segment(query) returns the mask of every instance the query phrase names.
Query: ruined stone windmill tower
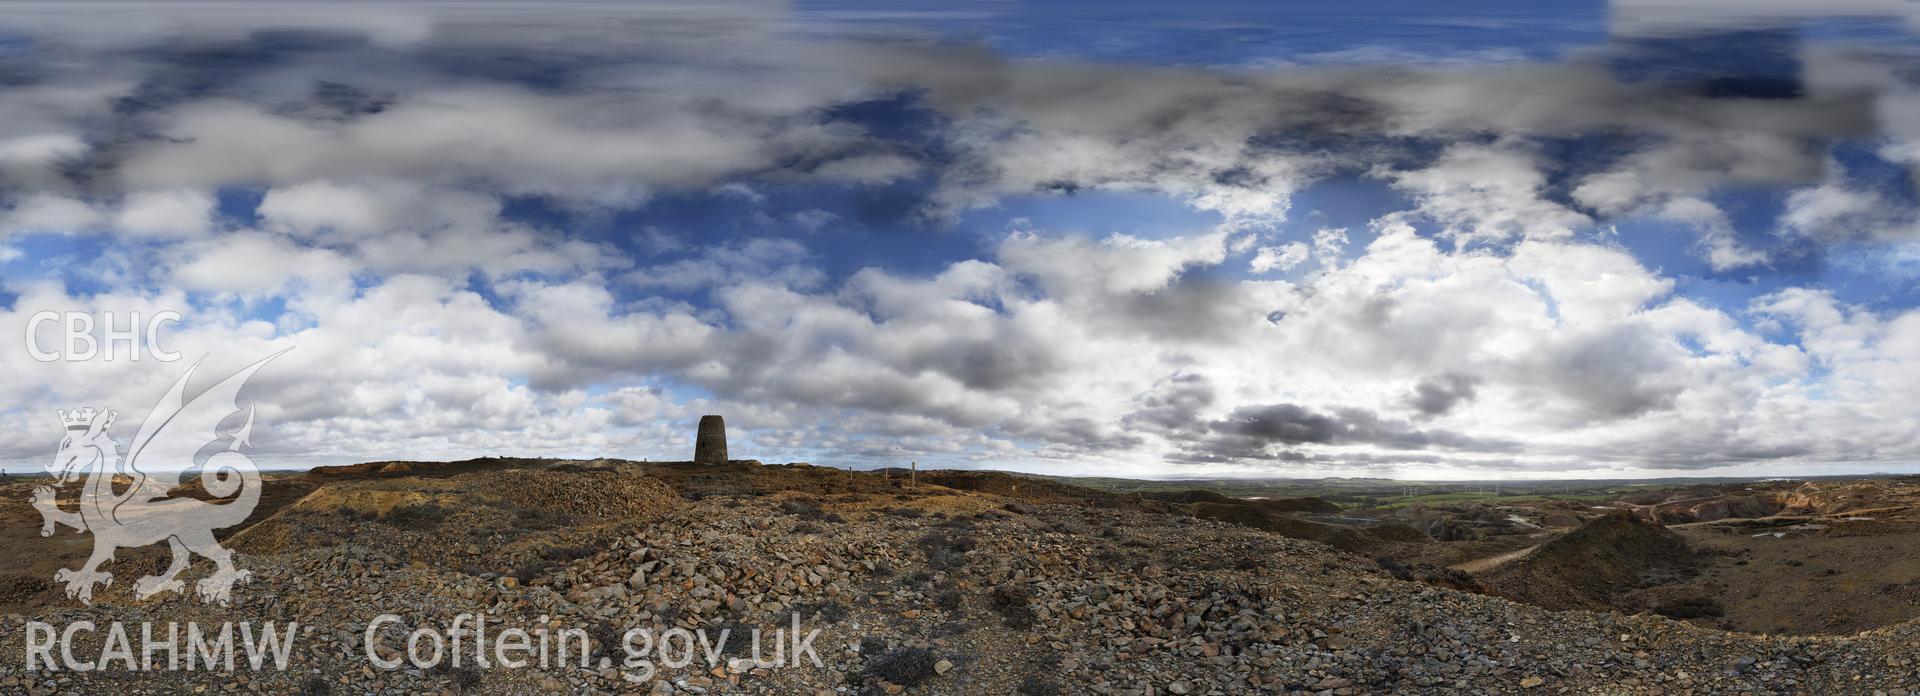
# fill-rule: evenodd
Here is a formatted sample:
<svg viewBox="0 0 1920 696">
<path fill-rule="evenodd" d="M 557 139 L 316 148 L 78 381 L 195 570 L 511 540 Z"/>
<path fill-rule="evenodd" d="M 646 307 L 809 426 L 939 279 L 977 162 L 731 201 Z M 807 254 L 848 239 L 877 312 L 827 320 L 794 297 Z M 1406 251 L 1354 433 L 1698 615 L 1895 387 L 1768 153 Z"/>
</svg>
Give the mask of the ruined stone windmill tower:
<svg viewBox="0 0 1920 696">
<path fill-rule="evenodd" d="M 725 426 L 723 418 L 718 415 L 704 415 L 699 422 L 693 459 L 695 463 L 708 464 L 725 464 L 728 460 Z"/>
</svg>

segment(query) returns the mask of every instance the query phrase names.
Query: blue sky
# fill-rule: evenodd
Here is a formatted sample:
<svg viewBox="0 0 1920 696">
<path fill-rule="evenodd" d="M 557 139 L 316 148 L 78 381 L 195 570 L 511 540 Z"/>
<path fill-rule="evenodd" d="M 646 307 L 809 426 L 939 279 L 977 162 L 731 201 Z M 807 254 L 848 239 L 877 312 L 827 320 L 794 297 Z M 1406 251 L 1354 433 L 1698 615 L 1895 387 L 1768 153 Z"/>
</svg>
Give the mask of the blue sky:
<svg viewBox="0 0 1920 696">
<path fill-rule="evenodd" d="M 1920 246 L 1912 18 L 1902 4 L 1826 17 L 1801 7 L 1754 5 L 1734 14 L 1670 3 L 979 3 L 662 6 L 400 4 L 339 11 L 298 3 L 217 12 L 132 3 L 111 20 L 40 8 L 0 22 L 0 330 L 21 337 L 35 312 L 181 312 L 186 320 L 159 340 L 226 370 L 288 346 L 297 350 L 258 377 L 261 460 L 286 465 L 498 454 L 681 458 L 699 414 L 725 413 L 745 456 L 869 467 L 902 463 L 1128 476 L 1347 475 L 1464 478 L 1830 473 L 1914 469 Z M 0 462 L 37 468 L 53 409 L 89 405 L 143 413 L 183 365 L 32 361 L 24 349 L 0 357 Z"/>
</svg>

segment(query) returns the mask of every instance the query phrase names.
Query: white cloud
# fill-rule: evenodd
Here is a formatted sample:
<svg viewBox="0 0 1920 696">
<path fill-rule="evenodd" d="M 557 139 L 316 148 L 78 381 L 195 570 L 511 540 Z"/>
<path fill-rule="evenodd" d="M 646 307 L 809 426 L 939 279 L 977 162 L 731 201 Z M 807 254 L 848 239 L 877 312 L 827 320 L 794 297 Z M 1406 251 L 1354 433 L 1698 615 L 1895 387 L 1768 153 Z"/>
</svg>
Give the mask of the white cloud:
<svg viewBox="0 0 1920 696">
<path fill-rule="evenodd" d="M 191 244 L 181 249 L 182 260 L 174 271 L 173 278 L 181 287 L 193 290 L 254 296 L 274 295 L 289 292 L 288 283 L 298 280 L 311 287 L 349 283 L 353 266 L 347 259 L 326 250 L 300 247 L 266 235 L 243 233 L 229 235 Z"/>
<path fill-rule="evenodd" d="M 115 225 L 120 229 L 135 235 L 197 237 L 209 232 L 216 202 L 212 195 L 192 190 L 151 191 L 128 194 L 115 219 Z"/>
<path fill-rule="evenodd" d="M 0 167 L 43 166 L 78 157 L 90 149 L 80 138 L 70 133 L 43 133 L 0 140 Z"/>
<path fill-rule="evenodd" d="M 1452 145 L 1429 168 L 1400 172 L 1382 172 L 1419 203 L 1422 211 L 1442 222 L 1445 233 L 1466 244 L 1500 242 L 1520 237 L 1547 239 L 1562 239 L 1591 222 L 1586 216 L 1540 197 L 1546 180 L 1535 156 L 1506 146 Z"/>
<path fill-rule="evenodd" d="M 1659 211 L 1663 217 L 1687 223 L 1697 231 L 1708 262 L 1716 270 L 1722 271 L 1751 266 L 1765 262 L 1769 258 L 1765 252 L 1753 249 L 1739 240 L 1732 223 L 1719 208 L 1704 200 L 1690 197 L 1676 197 L 1667 201 Z"/>
<path fill-rule="evenodd" d="M 1250 263 L 1251 270 L 1256 273 L 1290 270 L 1306 260 L 1310 253 L 1306 244 L 1295 242 L 1280 246 L 1260 247 Z"/>
<path fill-rule="evenodd" d="M 91 231 L 104 223 L 104 216 L 92 206 L 75 198 L 49 194 L 36 194 L 17 201 L 0 222 L 0 235 L 33 232 L 73 233 Z"/>
<path fill-rule="evenodd" d="M 1787 231 L 1806 238 L 1830 242 L 1906 240 L 1920 238 L 1920 224 L 1916 224 L 1915 211 L 1909 205 L 1888 199 L 1879 193 L 1854 189 L 1838 184 L 1831 183 L 1797 190 L 1789 196 L 1779 224 Z"/>
</svg>

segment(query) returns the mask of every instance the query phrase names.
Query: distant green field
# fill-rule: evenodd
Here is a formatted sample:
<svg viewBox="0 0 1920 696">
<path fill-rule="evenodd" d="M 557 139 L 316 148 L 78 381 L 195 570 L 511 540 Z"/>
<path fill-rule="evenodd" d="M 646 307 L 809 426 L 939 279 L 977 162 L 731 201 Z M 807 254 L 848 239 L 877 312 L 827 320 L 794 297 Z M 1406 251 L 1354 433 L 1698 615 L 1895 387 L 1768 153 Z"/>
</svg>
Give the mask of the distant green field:
<svg viewBox="0 0 1920 696">
<path fill-rule="evenodd" d="M 1590 502 L 1601 502 L 1614 497 L 1618 493 L 1610 492 L 1594 492 L 1590 493 L 1501 495 L 1489 493 L 1471 492 L 1455 492 L 1429 494 L 1391 500 L 1382 500 L 1375 506 L 1382 508 L 1394 508 L 1403 507 L 1414 503 L 1435 504 L 1444 504 L 1474 502 L 1516 502 L 1546 500 L 1574 500 Z"/>
</svg>

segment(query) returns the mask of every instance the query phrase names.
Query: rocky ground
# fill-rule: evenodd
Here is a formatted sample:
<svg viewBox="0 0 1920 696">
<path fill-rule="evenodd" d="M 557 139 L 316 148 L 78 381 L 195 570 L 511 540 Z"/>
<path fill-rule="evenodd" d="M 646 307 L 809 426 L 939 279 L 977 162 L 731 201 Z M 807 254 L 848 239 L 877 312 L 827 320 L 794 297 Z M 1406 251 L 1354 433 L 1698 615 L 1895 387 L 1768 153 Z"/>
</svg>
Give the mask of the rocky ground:
<svg viewBox="0 0 1920 696">
<path fill-rule="evenodd" d="M 1603 693 L 1903 693 L 1920 687 L 1920 623 L 1908 622 L 1841 637 L 1729 633 L 1648 614 L 1549 609 L 1407 579 L 1371 558 L 1241 523 L 1195 517 L 1158 501 L 1126 501 L 1085 491 L 952 481 L 954 487 L 820 467 L 737 464 L 722 466 L 604 462 L 488 462 L 465 466 L 387 465 L 299 477 L 305 492 L 226 540 L 254 576 L 227 608 L 172 594 L 139 602 L 128 588 L 153 560 L 109 564 L 121 578 L 87 608 L 23 579 L 0 625 L 0 687 L 5 693 L 761 693 L 884 694 Z M 22 668 L 27 623 L 294 621 L 301 626 L 287 671 L 27 673 Z M 485 613 L 490 630 L 578 627 L 590 636 L 589 667 L 378 669 L 368 654 L 363 630 L 379 614 L 402 617 L 375 636 L 373 658 L 404 652 L 406 628 L 448 626 L 459 615 Z M 639 683 L 623 679 L 620 641 L 625 630 L 790 628 L 796 613 L 821 663 L 758 668 L 738 646 Z M 9 524 L 28 517 L 26 484 L 0 488 Z M 101 638 L 91 635 L 75 653 L 98 656 Z M 198 559 L 189 580 L 206 571 Z"/>
</svg>

